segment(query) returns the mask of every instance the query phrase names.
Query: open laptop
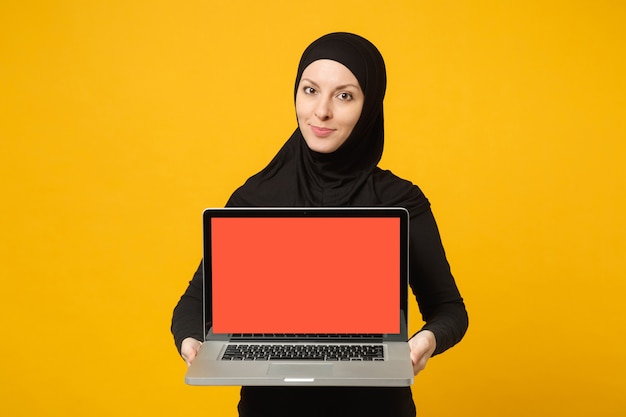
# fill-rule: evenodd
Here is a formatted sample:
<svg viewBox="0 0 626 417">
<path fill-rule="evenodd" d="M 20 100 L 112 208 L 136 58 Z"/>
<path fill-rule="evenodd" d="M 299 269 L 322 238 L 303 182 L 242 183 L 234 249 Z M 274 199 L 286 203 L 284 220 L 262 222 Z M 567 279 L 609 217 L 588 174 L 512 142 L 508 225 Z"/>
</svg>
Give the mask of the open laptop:
<svg viewBox="0 0 626 417">
<path fill-rule="evenodd" d="M 220 208 L 203 211 L 204 241 L 204 292 L 205 340 L 184 379 L 189 385 L 243 385 L 284 386 L 288 385 L 335 386 L 407 386 L 413 384 L 413 373 L 407 340 L 408 212 L 402 208 Z"/>
</svg>

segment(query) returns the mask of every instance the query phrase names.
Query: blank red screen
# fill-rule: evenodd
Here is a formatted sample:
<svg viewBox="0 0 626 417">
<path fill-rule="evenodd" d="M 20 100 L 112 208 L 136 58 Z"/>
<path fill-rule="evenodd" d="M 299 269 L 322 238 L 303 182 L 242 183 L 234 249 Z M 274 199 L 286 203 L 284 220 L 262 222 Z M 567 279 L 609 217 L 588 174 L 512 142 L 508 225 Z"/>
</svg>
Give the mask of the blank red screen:
<svg viewBox="0 0 626 417">
<path fill-rule="evenodd" d="M 400 253 L 399 218 L 213 218 L 211 222 L 212 289 L 213 295 L 212 308 L 213 330 L 217 333 L 398 333 L 400 312 Z"/>
</svg>

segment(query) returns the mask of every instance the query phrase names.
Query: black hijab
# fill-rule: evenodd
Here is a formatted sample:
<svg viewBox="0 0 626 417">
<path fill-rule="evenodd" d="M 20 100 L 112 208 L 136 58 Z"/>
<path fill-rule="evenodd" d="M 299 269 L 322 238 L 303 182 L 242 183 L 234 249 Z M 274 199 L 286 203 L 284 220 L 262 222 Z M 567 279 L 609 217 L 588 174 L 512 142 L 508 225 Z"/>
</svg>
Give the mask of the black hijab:
<svg viewBox="0 0 626 417">
<path fill-rule="evenodd" d="M 315 41 L 304 51 L 298 67 L 294 91 L 294 100 L 303 71 L 313 62 L 322 59 L 329 59 L 343 64 L 355 75 L 364 94 L 364 101 L 361 115 L 349 137 L 336 151 L 326 154 L 315 152 L 308 147 L 298 127 L 270 163 L 261 171 L 252 177 L 231 196 L 227 206 L 291 206 L 296 207 L 319 206 L 402 206 L 410 209 L 423 205 L 425 199 L 418 188 L 386 171 L 380 170 L 377 165 L 382 156 L 384 139 L 383 102 L 386 86 L 386 70 L 382 55 L 372 43 L 357 35 L 343 32 L 325 35 Z"/>
</svg>

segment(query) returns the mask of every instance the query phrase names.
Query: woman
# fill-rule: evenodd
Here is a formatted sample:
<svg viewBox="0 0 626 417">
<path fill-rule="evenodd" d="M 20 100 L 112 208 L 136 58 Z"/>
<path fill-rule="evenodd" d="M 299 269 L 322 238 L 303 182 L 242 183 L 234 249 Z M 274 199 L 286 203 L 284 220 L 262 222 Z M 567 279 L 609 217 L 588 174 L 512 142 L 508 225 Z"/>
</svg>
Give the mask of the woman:
<svg viewBox="0 0 626 417">
<path fill-rule="evenodd" d="M 451 273 L 428 201 L 419 188 L 387 171 L 377 167 L 383 152 L 383 101 L 386 85 L 386 73 L 383 59 L 376 47 L 364 38 L 350 33 L 331 33 L 313 42 L 304 52 L 298 68 L 295 86 L 295 99 L 298 127 L 267 167 L 252 177 L 232 194 L 226 206 L 402 206 L 410 211 L 410 283 L 426 325 L 409 340 L 415 375 L 424 368 L 429 358 L 446 350 L 461 340 L 467 328 L 468 322 L 466 310 Z M 239 408 L 240 416 L 303 415 L 416 416 L 410 388 L 262 387 L 242 387 Z M 193 360 L 204 336 L 197 330 L 202 328 L 202 269 L 199 268 L 174 311 L 172 329 L 178 350 L 188 364 Z"/>
</svg>

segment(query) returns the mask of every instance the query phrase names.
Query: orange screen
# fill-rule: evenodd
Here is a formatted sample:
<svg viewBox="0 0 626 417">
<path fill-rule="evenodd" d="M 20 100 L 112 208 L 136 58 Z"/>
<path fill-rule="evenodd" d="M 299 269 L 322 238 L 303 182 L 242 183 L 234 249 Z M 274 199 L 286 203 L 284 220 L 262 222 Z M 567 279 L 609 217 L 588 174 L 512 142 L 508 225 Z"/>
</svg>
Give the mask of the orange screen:
<svg viewBox="0 0 626 417">
<path fill-rule="evenodd" d="M 399 218 L 213 218 L 211 225 L 212 254 L 213 329 L 214 333 L 398 333 L 400 312 L 400 243 Z"/>
</svg>

